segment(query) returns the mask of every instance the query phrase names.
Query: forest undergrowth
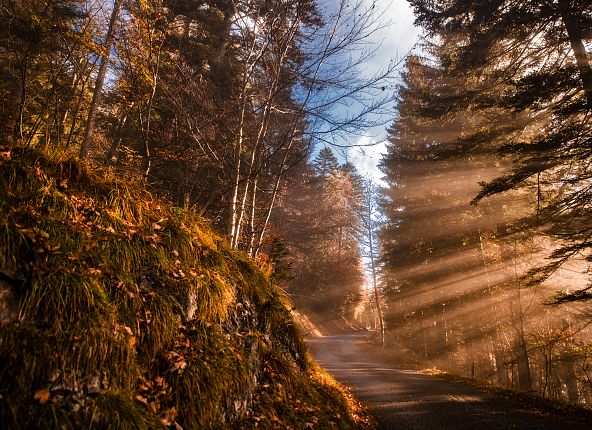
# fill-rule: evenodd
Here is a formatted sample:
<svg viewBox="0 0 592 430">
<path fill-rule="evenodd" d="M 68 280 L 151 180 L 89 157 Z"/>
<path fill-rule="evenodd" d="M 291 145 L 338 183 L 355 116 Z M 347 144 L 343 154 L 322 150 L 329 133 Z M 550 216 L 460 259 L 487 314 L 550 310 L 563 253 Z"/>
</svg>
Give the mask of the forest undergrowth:
<svg viewBox="0 0 592 430">
<path fill-rule="evenodd" d="M 161 428 L 370 428 L 366 414 L 350 395 L 312 361 L 287 308 L 288 297 L 268 280 L 271 268 L 227 247 L 219 236 L 213 234 L 207 223 L 189 210 L 181 209 L 153 196 L 137 183 L 117 179 L 106 170 L 92 170 L 74 161 L 31 149 L 15 147 L 0 151 L 0 313 L 0 420 L 6 429 L 43 428 L 91 428 L 136 429 Z"/>
</svg>

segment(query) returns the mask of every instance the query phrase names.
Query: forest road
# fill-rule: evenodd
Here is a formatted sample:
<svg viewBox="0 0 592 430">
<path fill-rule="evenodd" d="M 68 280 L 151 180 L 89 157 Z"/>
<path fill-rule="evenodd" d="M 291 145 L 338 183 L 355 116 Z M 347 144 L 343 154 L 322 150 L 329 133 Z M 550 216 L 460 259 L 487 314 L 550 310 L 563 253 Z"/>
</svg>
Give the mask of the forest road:
<svg viewBox="0 0 592 430">
<path fill-rule="evenodd" d="M 511 400 L 462 385 L 412 371 L 398 369 L 385 361 L 373 356 L 358 341 L 365 335 L 357 334 L 335 336 L 313 337 L 307 339 L 312 354 L 319 364 L 339 381 L 350 388 L 353 394 L 366 405 L 378 423 L 380 429 L 389 430 L 457 430 L 466 429 L 487 430 L 520 429 L 563 430 L 592 429 L 592 423 L 576 421 L 541 415 L 528 411 Z"/>
</svg>

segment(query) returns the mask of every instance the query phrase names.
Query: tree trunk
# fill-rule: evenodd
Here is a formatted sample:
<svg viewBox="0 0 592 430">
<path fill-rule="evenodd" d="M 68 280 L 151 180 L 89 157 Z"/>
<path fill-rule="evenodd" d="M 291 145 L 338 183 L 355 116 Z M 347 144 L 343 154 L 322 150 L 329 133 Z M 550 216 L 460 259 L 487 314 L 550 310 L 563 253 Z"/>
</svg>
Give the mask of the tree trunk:
<svg viewBox="0 0 592 430">
<path fill-rule="evenodd" d="M 374 227 L 372 217 L 373 208 L 372 201 L 374 193 L 374 187 L 371 181 L 368 181 L 368 184 L 366 192 L 368 200 L 366 206 L 366 220 L 365 220 L 368 237 L 369 256 L 373 286 L 373 293 L 375 305 L 380 327 L 381 345 L 384 349 L 385 341 L 385 330 L 383 314 L 378 291 L 376 267 L 376 260 L 374 248 Z"/>
<path fill-rule="evenodd" d="M 378 292 L 376 274 L 375 262 L 373 257 L 371 257 L 371 266 L 373 282 L 373 289 L 375 305 L 377 312 L 380 328 L 381 341 L 381 345 L 384 349 L 385 341 L 385 331 L 384 320 Z"/>
<path fill-rule="evenodd" d="M 295 125 L 290 134 L 290 141 L 283 156 L 279 171 L 275 181 L 271 197 L 266 211 L 265 218 L 252 254 L 253 257 L 256 257 L 262 245 L 263 241 L 275 203 L 280 187 L 283 176 L 287 169 L 285 169 L 290 151 L 294 141 L 294 131 Z"/>
<path fill-rule="evenodd" d="M 478 231 L 479 236 L 480 250 L 484 270 L 486 277 L 487 293 L 489 298 L 489 302 L 492 314 L 495 319 L 494 325 L 495 327 L 494 334 L 490 337 L 495 359 L 495 368 L 497 383 L 506 386 L 508 385 L 508 379 L 504 363 L 503 352 L 500 347 L 501 329 L 497 307 L 493 294 L 492 284 L 489 264 L 488 263 L 481 228 Z"/>
<path fill-rule="evenodd" d="M 518 375 L 518 390 L 527 392 L 532 391 L 532 385 L 529 361 L 526 344 L 523 338 L 519 337 L 517 338 L 514 350 L 516 359 Z"/>
<path fill-rule="evenodd" d="M 248 255 L 254 258 L 255 256 L 254 252 L 255 238 L 256 234 L 255 227 L 256 205 L 257 201 L 257 189 L 258 177 L 255 177 L 252 187 L 251 198 L 251 202 L 249 226 L 249 242 Z"/>
<path fill-rule="evenodd" d="M 128 116 L 134 105 L 133 101 L 120 118 L 117 127 L 115 134 L 116 134 L 115 138 L 112 143 L 106 155 L 106 160 L 107 164 L 113 164 L 116 158 L 115 156 L 117 150 L 121 144 L 122 140 L 122 136 L 121 135 L 127 121 Z"/>
<path fill-rule="evenodd" d="M 239 123 L 239 131 L 237 141 L 235 145 L 234 175 L 234 179 L 232 195 L 230 208 L 228 234 L 230 245 L 234 249 L 237 245 L 236 241 L 239 213 L 238 215 L 239 201 L 239 190 L 241 179 L 241 159 L 243 147 L 245 114 L 246 106 L 246 70 L 245 72 L 245 81 L 243 84 L 241 99 L 241 111 Z"/>
<path fill-rule="evenodd" d="M 579 392 L 578 387 L 577 376 L 575 372 L 575 367 L 576 357 L 572 354 L 568 352 L 563 354 L 561 358 L 562 368 L 562 372 L 564 377 L 565 383 L 567 389 L 568 399 L 571 403 L 577 403 L 579 399 Z"/>
<path fill-rule="evenodd" d="M 273 101 L 277 95 L 277 91 L 281 74 L 282 67 L 287 56 L 292 41 L 296 34 L 297 25 L 295 23 L 286 41 L 282 52 L 274 66 L 275 71 L 263 104 L 263 110 L 260 123 L 250 156 L 250 160 L 246 174 L 249 179 L 245 187 L 240 206 L 234 204 L 237 199 L 233 195 L 233 211 L 231 221 L 230 231 L 234 233 L 231 237 L 231 246 L 238 247 L 242 222 L 245 216 L 247 196 L 249 191 L 254 185 L 253 183 L 256 179 L 259 173 L 258 159 L 260 155 L 260 151 L 267 133 Z M 244 110 L 246 107 L 246 84 L 250 75 L 248 71 L 249 61 L 254 51 L 254 46 L 253 44 L 243 71 L 245 80 L 243 91 L 243 98 L 241 114 L 241 125 L 244 120 Z M 253 61 L 253 67 L 262 56 L 266 48 L 264 45 L 260 50 L 257 56 Z M 238 181 L 235 181 L 235 188 L 234 193 L 238 192 Z M 237 172 L 240 172 L 240 164 L 237 164 Z"/>
<path fill-rule="evenodd" d="M 573 13 L 570 0 L 559 0 L 559 8 L 562 20 L 563 20 L 576 61 L 589 107 L 592 107 L 592 69 L 589 62 L 581 31 L 580 25 L 577 21 Z"/>
<path fill-rule="evenodd" d="M 496 343 L 492 341 L 493 345 L 495 361 L 496 381 L 498 385 L 508 386 L 508 380 L 506 370 L 504 363 L 504 356 L 502 351 Z"/>
<path fill-rule="evenodd" d="M 151 171 L 152 165 L 152 157 L 150 145 L 150 137 L 151 117 L 152 107 L 156 91 L 159 73 L 160 57 L 160 53 L 158 50 L 157 54 L 155 70 L 154 70 L 152 78 L 152 86 L 150 95 L 147 106 L 146 121 L 146 126 L 145 126 L 143 139 L 145 160 L 144 161 L 144 172 L 143 174 L 144 180 L 147 180 Z"/>
<path fill-rule="evenodd" d="M 79 158 L 83 162 L 88 156 L 89 147 L 93 132 L 96 114 L 102 97 L 102 90 L 107 70 L 115 26 L 119 13 L 122 0 L 115 0 L 110 18 L 109 24 L 105 40 L 104 47 L 106 54 L 101 53 L 100 57 L 101 61 L 98 72 L 92 99 L 90 105 L 82 144 L 80 149 Z"/>
<path fill-rule="evenodd" d="M 16 113 L 20 112 L 20 108 L 22 101 L 22 86 L 20 83 L 13 86 L 9 99 L 2 106 L 2 117 L 0 122 L 2 143 L 6 143 L 8 146 L 12 146 L 17 135 L 17 126 L 19 119 L 19 115 Z"/>
<path fill-rule="evenodd" d="M 22 140 L 24 136 L 24 113 L 26 98 L 26 83 L 27 73 L 28 55 L 29 55 L 28 51 L 23 61 L 23 65 L 21 66 L 20 87 L 19 94 L 20 96 L 18 112 L 18 132 L 14 134 L 17 134 L 18 139 Z"/>
<path fill-rule="evenodd" d="M 84 99 L 84 96 L 87 83 L 89 79 L 89 75 L 86 75 L 86 77 L 81 78 L 73 84 L 73 92 L 75 93 L 78 85 L 78 81 L 80 81 L 80 88 L 79 95 L 76 99 L 76 103 L 71 113 L 71 118 L 72 116 L 70 127 L 64 149 L 69 149 L 72 143 L 76 130 L 80 108 Z M 87 68 L 83 67 L 83 72 Z"/>
<path fill-rule="evenodd" d="M 521 391 L 533 391 L 532 384 L 530 366 L 526 342 L 524 336 L 524 331 L 523 312 L 521 302 L 521 295 L 519 285 L 517 291 L 518 311 L 516 315 L 517 335 L 514 347 L 514 350 L 518 373 L 518 389 Z"/>
</svg>

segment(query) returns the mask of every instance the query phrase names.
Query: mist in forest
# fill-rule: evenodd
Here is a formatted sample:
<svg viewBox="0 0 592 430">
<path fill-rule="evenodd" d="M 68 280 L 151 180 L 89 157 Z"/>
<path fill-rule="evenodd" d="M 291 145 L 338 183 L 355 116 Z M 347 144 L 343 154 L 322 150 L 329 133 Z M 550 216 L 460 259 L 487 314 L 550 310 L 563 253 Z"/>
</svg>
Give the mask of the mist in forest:
<svg viewBox="0 0 592 430">
<path fill-rule="evenodd" d="M 588 378 L 592 371 L 589 367 L 590 313 L 583 304 L 569 303 L 550 305 L 557 293 L 577 290 L 586 287 L 586 265 L 576 257 L 560 267 L 541 285 L 529 286 L 529 270 L 547 264 L 549 253 L 558 245 L 540 230 L 530 227 L 526 221 L 533 207 L 532 196 L 524 191 L 486 198 L 476 205 L 470 203 L 480 190 L 479 182 L 490 181 L 501 174 L 491 159 L 451 160 L 406 160 L 399 158 L 397 168 L 397 183 L 384 192 L 392 204 L 389 221 L 382 231 L 383 258 L 382 293 L 384 319 L 388 333 L 386 348 L 402 363 L 422 368 L 433 368 L 480 379 L 523 391 L 534 391 L 546 396 L 588 404 L 592 399 L 592 386 Z M 374 306 L 370 302 L 371 317 L 365 322 L 372 328 L 376 327 Z"/>
</svg>

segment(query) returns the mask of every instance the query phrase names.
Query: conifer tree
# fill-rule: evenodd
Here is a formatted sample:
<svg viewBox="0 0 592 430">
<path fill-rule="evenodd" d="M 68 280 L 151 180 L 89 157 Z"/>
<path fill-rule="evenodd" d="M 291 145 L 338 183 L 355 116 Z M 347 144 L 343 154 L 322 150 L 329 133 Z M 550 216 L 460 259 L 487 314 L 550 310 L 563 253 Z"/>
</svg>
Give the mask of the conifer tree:
<svg viewBox="0 0 592 430">
<path fill-rule="evenodd" d="M 520 113 L 531 120 L 524 128 L 508 129 L 499 124 L 492 124 L 480 134 L 481 147 L 491 138 L 498 143 L 495 147 L 498 157 L 511 167 L 506 173 L 484 183 L 474 202 L 478 202 L 486 197 L 515 189 L 530 190 L 536 205 L 536 214 L 530 220 L 532 225 L 542 227 L 558 241 L 559 247 L 551 254 L 551 262 L 531 272 L 530 283 L 537 284 L 548 278 L 563 264 L 581 252 L 585 257 L 590 255 L 592 231 L 592 194 L 587 184 L 591 174 L 590 170 L 592 125 L 589 119 L 592 108 L 590 62 L 587 47 L 592 39 L 592 5 L 585 0 L 528 1 L 490 0 L 482 2 L 411 0 L 419 23 L 433 36 L 461 33 L 466 36 L 456 49 L 447 67 L 450 74 L 476 83 L 455 106 L 447 105 L 449 109 L 487 109 L 493 106 L 514 113 Z M 592 297 L 587 288 L 559 299 L 587 299 Z M 490 92 L 497 84 L 504 84 L 503 91 Z"/>
</svg>

